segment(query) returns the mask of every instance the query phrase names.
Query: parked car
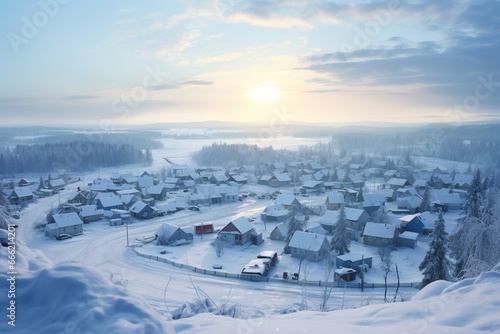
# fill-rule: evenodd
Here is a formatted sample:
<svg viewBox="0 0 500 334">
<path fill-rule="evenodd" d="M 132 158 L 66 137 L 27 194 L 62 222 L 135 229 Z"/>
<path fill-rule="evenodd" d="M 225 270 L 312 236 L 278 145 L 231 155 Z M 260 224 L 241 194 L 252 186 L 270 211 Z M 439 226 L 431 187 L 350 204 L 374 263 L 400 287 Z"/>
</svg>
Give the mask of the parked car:
<svg viewBox="0 0 500 334">
<path fill-rule="evenodd" d="M 267 259 L 269 260 L 269 264 L 268 267 L 271 267 L 275 265 L 278 260 L 278 257 L 277 252 L 273 251 L 262 251 L 262 252 L 258 254 L 257 259 Z"/>
<path fill-rule="evenodd" d="M 68 234 L 60 234 L 55 237 L 58 240 L 63 240 L 72 238 L 72 235 Z"/>
</svg>

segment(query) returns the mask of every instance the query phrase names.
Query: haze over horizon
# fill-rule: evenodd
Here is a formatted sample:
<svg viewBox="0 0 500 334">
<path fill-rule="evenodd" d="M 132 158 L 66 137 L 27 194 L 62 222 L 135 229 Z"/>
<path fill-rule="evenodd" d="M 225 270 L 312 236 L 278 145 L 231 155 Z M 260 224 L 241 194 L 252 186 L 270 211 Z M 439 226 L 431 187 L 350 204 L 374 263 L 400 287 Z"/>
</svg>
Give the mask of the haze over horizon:
<svg viewBox="0 0 500 334">
<path fill-rule="evenodd" d="M 375 1 L 285 0 L 281 1 L 199 0 L 138 3 L 130 0 L 100 2 L 96 1 L 40 0 L 1 2 L 0 9 L 1 52 L 0 57 L 0 112 L 2 125 L 79 125 L 107 127 L 159 123 L 219 121 L 268 124 L 274 120 L 296 123 L 337 124 L 406 124 L 500 122 L 500 63 L 497 59 L 500 49 L 499 1 Z"/>
</svg>

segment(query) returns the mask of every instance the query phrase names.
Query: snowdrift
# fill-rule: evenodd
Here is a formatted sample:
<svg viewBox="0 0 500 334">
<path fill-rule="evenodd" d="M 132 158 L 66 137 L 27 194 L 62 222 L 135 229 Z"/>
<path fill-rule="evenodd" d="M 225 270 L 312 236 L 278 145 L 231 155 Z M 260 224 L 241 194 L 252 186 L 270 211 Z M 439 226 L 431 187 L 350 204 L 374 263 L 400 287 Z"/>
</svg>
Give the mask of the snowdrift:
<svg viewBox="0 0 500 334">
<path fill-rule="evenodd" d="M 17 268 L 18 273 L 15 284 L 16 326 L 12 327 L 7 322 L 8 293 L 6 285 L 2 283 L 0 290 L 0 307 L 3 311 L 0 324 L 0 333 L 144 333 L 173 333 L 167 322 L 158 314 L 142 299 L 131 295 L 125 290 L 114 285 L 96 269 L 76 263 L 67 263 L 53 266 L 48 263 L 40 256 L 23 247 L 21 252 L 17 251 Z M 8 270 L 6 266 L 7 248 L 0 247 L 1 264 L 0 280 L 5 283 Z"/>
<path fill-rule="evenodd" d="M 409 302 L 369 305 L 358 309 L 328 312 L 315 312 L 307 311 L 256 319 L 236 319 L 220 317 L 209 314 L 200 314 L 191 318 L 183 319 L 174 322 L 174 327 L 177 333 L 310 333 L 316 334 L 337 332 L 342 333 L 469 333 L 500 332 L 500 318 L 497 313 L 500 306 L 500 294 L 496 293 L 500 286 L 500 273 L 488 272 L 475 279 L 470 279 L 455 283 L 439 281 L 430 284 L 422 290 Z"/>
</svg>

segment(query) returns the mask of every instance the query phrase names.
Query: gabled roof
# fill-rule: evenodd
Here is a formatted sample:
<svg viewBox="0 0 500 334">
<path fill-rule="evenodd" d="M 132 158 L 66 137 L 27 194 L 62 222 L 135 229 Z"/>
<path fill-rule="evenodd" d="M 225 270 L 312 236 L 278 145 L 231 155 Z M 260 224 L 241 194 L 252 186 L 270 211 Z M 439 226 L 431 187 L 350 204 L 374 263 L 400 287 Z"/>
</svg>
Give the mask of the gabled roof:
<svg viewBox="0 0 500 334">
<path fill-rule="evenodd" d="M 14 195 L 18 197 L 19 198 L 33 196 L 33 195 L 32 191 L 30 187 L 17 187 L 12 191 L 12 195 L 10 196 Z"/>
<path fill-rule="evenodd" d="M 140 177 L 139 176 L 137 183 L 138 181 L 138 186 L 141 188 L 146 188 L 154 186 L 154 177 L 152 176 L 145 175 Z"/>
<path fill-rule="evenodd" d="M 266 216 L 270 216 L 277 217 L 286 216 L 290 213 L 289 212 L 288 210 L 284 208 L 282 204 L 274 204 L 265 208 L 263 212 Z"/>
<path fill-rule="evenodd" d="M 368 222 L 365 226 L 363 233 L 363 236 L 368 236 L 382 238 L 391 239 L 393 238 L 395 234 L 396 228 L 394 225 L 388 224 L 384 224 Z"/>
<path fill-rule="evenodd" d="M 159 236 L 159 237 L 163 236 L 167 238 L 169 238 L 176 232 L 180 229 L 179 227 L 169 224 L 165 223 L 164 222 L 156 232 L 155 234 Z M 185 232 L 187 232 L 182 229 L 181 230 Z"/>
<path fill-rule="evenodd" d="M 400 205 L 406 203 L 407 205 L 407 207 L 413 208 L 417 208 L 421 205 L 422 201 L 422 200 L 419 196 L 413 195 L 413 196 L 403 199 L 400 203 Z"/>
<path fill-rule="evenodd" d="M 291 181 L 291 179 L 289 175 L 285 173 L 280 173 L 278 174 L 274 174 L 272 178 L 271 176 L 271 179 L 275 178 L 277 181 L 282 182 L 287 182 Z"/>
<path fill-rule="evenodd" d="M 334 204 L 343 204 L 345 203 L 344 199 L 344 195 L 341 193 L 329 193 L 327 197 L 329 203 Z"/>
<path fill-rule="evenodd" d="M 409 183 L 406 179 L 398 178 L 390 178 L 387 183 L 390 185 L 392 185 L 402 187 L 409 184 Z"/>
<path fill-rule="evenodd" d="M 306 188 L 312 188 L 321 187 L 319 186 L 324 185 L 324 182 L 322 181 L 308 180 L 303 183 L 303 187 Z"/>
<path fill-rule="evenodd" d="M 254 229 L 254 228 L 247 218 L 242 216 L 230 222 L 237 230 L 240 234 L 244 234 Z M 224 231 L 225 227 L 221 230 Z M 225 226 L 227 227 L 229 224 Z"/>
<path fill-rule="evenodd" d="M 220 173 L 215 173 L 211 176 L 217 181 L 220 182 L 224 182 L 228 180 L 227 176 L 223 173 L 219 172 Z"/>
<path fill-rule="evenodd" d="M 159 185 L 152 186 L 147 188 L 147 193 L 153 195 L 161 195 L 164 190 L 165 189 L 164 184 L 157 184 Z"/>
<path fill-rule="evenodd" d="M 365 193 L 364 195 L 363 193 L 364 200 L 365 202 L 378 203 L 383 203 L 386 201 L 386 197 L 384 194 L 378 193 Z"/>
<path fill-rule="evenodd" d="M 411 215 L 407 215 L 400 218 L 399 219 L 401 222 L 402 227 L 403 227 L 407 224 L 415 219 L 418 219 L 423 224 L 425 228 L 429 229 L 433 229 L 436 220 L 430 212 L 426 211 L 424 212 Z"/>
<path fill-rule="evenodd" d="M 276 204 L 282 204 L 288 206 L 292 205 L 295 202 L 293 201 L 298 201 L 294 195 L 281 194 L 279 195 L 278 195 L 275 201 Z"/>
<path fill-rule="evenodd" d="M 123 204 L 119 198 L 115 195 L 112 195 L 114 196 L 101 198 L 99 200 L 101 204 L 103 207 L 122 206 Z"/>
<path fill-rule="evenodd" d="M 86 217 L 95 215 L 104 214 L 104 210 L 100 209 L 97 209 L 95 205 L 85 205 L 80 207 L 80 210 L 81 208 L 80 214 L 82 217 Z"/>
<path fill-rule="evenodd" d="M 63 179 L 57 178 L 59 179 L 53 179 L 49 180 L 49 185 L 52 187 L 64 186 L 66 184 Z"/>
<path fill-rule="evenodd" d="M 242 182 L 247 181 L 247 178 L 244 176 L 240 174 L 235 174 L 231 176 L 234 181 L 237 182 Z"/>
<path fill-rule="evenodd" d="M 320 217 L 319 221 L 323 224 L 334 225 L 338 222 L 340 213 L 340 209 L 336 211 L 326 210 L 324 215 Z M 350 221 L 358 221 L 361 217 L 361 215 L 365 212 L 363 209 L 359 209 L 346 207 L 343 209 L 345 209 L 346 219 Z"/>
<path fill-rule="evenodd" d="M 130 212 L 135 213 L 139 213 L 145 208 L 149 206 L 145 203 L 141 201 L 136 201 L 129 210 Z"/>
<path fill-rule="evenodd" d="M 277 224 L 273 230 L 278 230 L 282 236 L 285 236 L 287 234 L 288 230 L 288 222 L 283 222 L 278 224 Z"/>
<path fill-rule="evenodd" d="M 53 215 L 53 218 L 58 227 L 68 227 L 83 224 L 83 223 L 80 218 L 76 212 L 70 212 L 72 213 L 57 214 Z"/>
<path fill-rule="evenodd" d="M 313 233 L 309 233 L 300 231 L 296 231 L 293 235 L 290 241 L 289 246 L 293 248 L 312 251 L 319 251 L 325 241 L 325 236 Z"/>
<path fill-rule="evenodd" d="M 431 203 L 447 205 L 448 204 L 460 204 L 463 202 L 462 201 L 459 194 L 457 193 L 436 193 L 438 194 L 434 194 L 434 199 Z"/>
</svg>

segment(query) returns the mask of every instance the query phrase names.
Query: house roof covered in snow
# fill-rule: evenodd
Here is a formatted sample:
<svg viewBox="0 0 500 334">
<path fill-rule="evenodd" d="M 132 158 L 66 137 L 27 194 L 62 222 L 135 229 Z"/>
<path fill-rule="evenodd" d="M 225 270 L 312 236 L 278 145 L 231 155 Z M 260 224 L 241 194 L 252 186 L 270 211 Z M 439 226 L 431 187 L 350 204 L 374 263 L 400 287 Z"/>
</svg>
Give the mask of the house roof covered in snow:
<svg viewBox="0 0 500 334">
<path fill-rule="evenodd" d="M 136 201 L 130 208 L 130 212 L 135 213 L 140 213 L 144 208 L 148 206 L 147 204 L 141 201 Z"/>
<path fill-rule="evenodd" d="M 332 193 L 328 194 L 327 198 L 329 203 L 334 204 L 344 204 L 344 196 L 342 193 L 338 193 Z"/>
<path fill-rule="evenodd" d="M 368 222 L 365 226 L 363 233 L 363 236 L 369 236 L 381 238 L 391 239 L 393 238 L 395 234 L 396 228 L 394 225 L 388 224 L 384 224 Z"/>
<path fill-rule="evenodd" d="M 53 215 L 53 218 L 58 227 L 68 227 L 83 224 L 83 223 L 80 218 L 76 212 L 72 212 L 68 213 L 58 214 Z"/>
<path fill-rule="evenodd" d="M 296 231 L 293 235 L 290 241 L 289 246 L 293 248 L 312 251 L 319 251 L 321 248 L 325 240 L 325 236 L 313 233 L 309 233 L 300 231 Z"/>
<path fill-rule="evenodd" d="M 254 228 L 247 218 L 242 216 L 230 222 L 237 230 L 240 234 L 244 234 L 254 229 Z"/>
<path fill-rule="evenodd" d="M 282 204 L 288 206 L 292 205 L 294 201 L 298 201 L 294 195 L 283 194 L 279 194 L 281 195 L 278 195 L 275 201 L 276 204 Z"/>
<path fill-rule="evenodd" d="M 12 195 L 16 196 L 19 198 L 31 196 L 33 195 L 32 191 L 30 187 L 17 187 L 12 191 Z"/>
</svg>

